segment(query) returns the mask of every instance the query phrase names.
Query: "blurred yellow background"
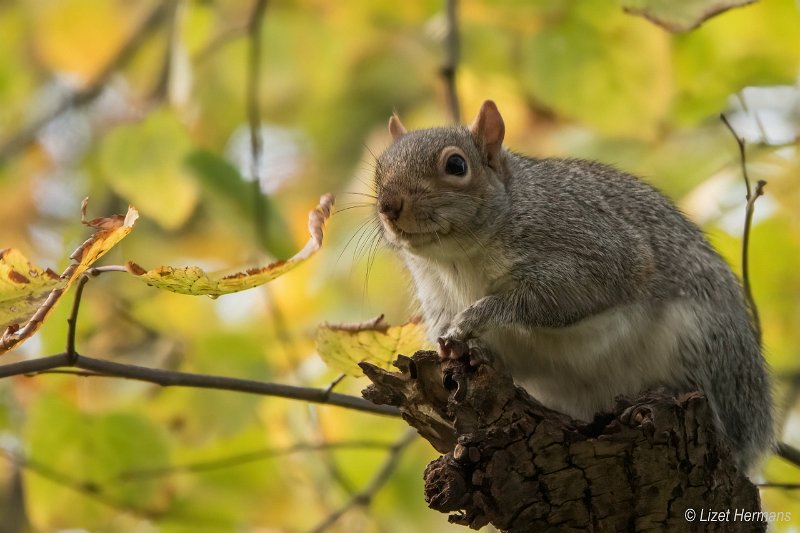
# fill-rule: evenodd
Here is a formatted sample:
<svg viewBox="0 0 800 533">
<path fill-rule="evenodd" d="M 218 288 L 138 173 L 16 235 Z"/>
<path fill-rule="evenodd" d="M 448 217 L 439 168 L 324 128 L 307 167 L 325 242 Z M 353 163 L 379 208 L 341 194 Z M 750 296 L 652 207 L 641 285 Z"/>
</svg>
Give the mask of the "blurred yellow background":
<svg viewBox="0 0 800 533">
<path fill-rule="evenodd" d="M 263 155 L 253 162 L 248 121 L 248 83 L 252 81 L 248 27 L 254 3 L 248 1 L 0 0 L 0 248 L 15 247 L 38 264 L 60 272 L 88 232 L 80 223 L 80 201 L 89 195 L 89 217 L 140 209 L 141 217 L 134 231 L 103 260 L 104 264 L 194 265 L 225 272 L 289 256 L 307 240 L 306 215 L 325 191 L 335 192 L 339 211 L 329 222 L 323 250 L 306 264 L 266 286 L 214 300 L 160 292 L 124 275 L 106 274 L 87 285 L 77 330 L 80 353 L 141 365 L 324 387 L 337 377 L 314 352 L 314 331 L 321 322 L 363 321 L 385 312 L 390 323 L 403 323 L 414 310 L 399 263 L 377 244 L 370 207 L 358 193 L 369 192 L 374 156 L 390 142 L 385 123 L 394 109 L 412 129 L 450 122 L 442 76 L 446 22 L 443 2 L 280 0 L 268 2 L 261 26 L 257 84 Z M 459 6 L 461 57 L 455 81 L 465 122 L 487 97 L 496 101 L 507 123 L 506 146 L 532 156 L 574 156 L 600 160 L 644 177 L 674 198 L 739 272 L 745 189 L 736 144 L 718 118 L 724 112 L 747 143 L 750 178 L 767 180 L 766 196 L 758 200 L 752 233 L 751 272 L 786 441 L 800 447 L 800 227 L 800 89 L 800 10 L 793 0 L 765 0 L 718 15 L 692 32 L 673 34 L 643 18 L 626 13 L 618 2 L 536 0 L 496 2 L 465 0 Z M 122 380 L 44 374 L 0 381 L 0 445 L 7 458 L 22 454 L 31 461 L 24 467 L 0 458 L 0 516 L 21 517 L 23 513 L 36 532 L 73 528 L 107 532 L 194 531 L 305 531 L 314 528 L 369 482 L 388 456 L 386 447 L 301 451 L 205 471 L 178 470 L 146 478 L 125 477 L 124 472 L 213 460 L 304 443 L 376 441 L 392 444 L 407 430 L 401 421 L 337 408 L 219 391 L 162 388 Z M 369 507 L 350 510 L 331 529 L 338 531 L 459 531 L 425 506 L 421 471 L 436 454 L 426 443 L 415 441 Z M 3 363 L 62 352 L 69 304 L 61 304 L 36 337 L 3 358 Z M 800 528 L 800 490 L 762 489 L 765 509 L 791 512 L 797 519 L 776 529 Z M 799 482 L 800 470 L 772 457 L 757 481 Z M 357 396 L 365 380 L 346 378 L 335 390 Z"/>
</svg>

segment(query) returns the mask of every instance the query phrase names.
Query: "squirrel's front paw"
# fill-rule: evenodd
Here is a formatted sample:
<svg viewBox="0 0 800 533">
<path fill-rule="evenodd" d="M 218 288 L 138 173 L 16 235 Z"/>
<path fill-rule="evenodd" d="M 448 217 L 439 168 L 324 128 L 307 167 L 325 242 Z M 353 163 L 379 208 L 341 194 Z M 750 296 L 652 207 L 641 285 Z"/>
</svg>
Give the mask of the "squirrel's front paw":
<svg viewBox="0 0 800 533">
<path fill-rule="evenodd" d="M 485 364 L 489 364 L 492 360 L 491 353 L 478 338 L 473 338 L 464 341 L 450 336 L 445 336 L 438 339 L 438 352 L 441 359 L 460 359 L 461 357 L 468 356 L 470 365 L 476 367 Z"/>
<path fill-rule="evenodd" d="M 459 359 L 468 353 L 469 349 L 467 342 L 449 336 L 438 337 L 438 354 L 442 360 L 451 359 Z"/>
</svg>

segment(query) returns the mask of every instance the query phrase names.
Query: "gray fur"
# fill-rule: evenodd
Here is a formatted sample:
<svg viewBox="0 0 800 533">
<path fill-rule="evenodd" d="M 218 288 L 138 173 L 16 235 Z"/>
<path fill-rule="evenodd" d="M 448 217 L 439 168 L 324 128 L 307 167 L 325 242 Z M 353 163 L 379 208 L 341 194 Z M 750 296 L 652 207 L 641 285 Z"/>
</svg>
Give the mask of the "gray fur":
<svg viewBox="0 0 800 533">
<path fill-rule="evenodd" d="M 378 200 L 399 195 L 405 200 L 401 230 L 382 219 L 385 240 L 396 249 L 412 276 L 431 342 L 440 337 L 462 341 L 478 337 L 500 356 L 518 381 L 544 404 L 585 420 L 597 412 L 612 409 L 615 396 L 663 386 L 676 392 L 702 390 L 719 419 L 721 431 L 743 467 L 748 468 L 770 447 L 773 438 L 770 390 L 765 362 L 737 278 L 696 227 L 662 194 L 638 178 L 597 162 L 569 159 L 534 159 L 503 150 L 498 172 L 488 165 L 480 137 L 463 126 L 414 131 L 400 135 L 378 160 L 375 173 Z M 442 149 L 455 145 L 466 155 L 472 174 L 466 186 L 443 181 L 438 166 Z"/>
</svg>

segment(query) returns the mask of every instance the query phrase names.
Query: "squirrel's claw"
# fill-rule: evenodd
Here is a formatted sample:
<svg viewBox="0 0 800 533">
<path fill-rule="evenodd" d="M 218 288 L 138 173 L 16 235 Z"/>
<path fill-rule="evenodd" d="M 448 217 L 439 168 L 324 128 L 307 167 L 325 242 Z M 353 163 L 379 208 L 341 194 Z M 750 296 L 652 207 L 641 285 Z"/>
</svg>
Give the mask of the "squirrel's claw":
<svg viewBox="0 0 800 533">
<path fill-rule="evenodd" d="M 441 359 L 458 359 L 468 354 L 469 352 L 469 348 L 467 343 L 450 337 L 440 337 L 437 339 L 438 343 L 438 353 Z"/>
<path fill-rule="evenodd" d="M 475 367 L 485 364 L 490 364 L 493 360 L 491 353 L 477 338 L 473 338 L 463 341 L 448 336 L 437 338 L 438 344 L 438 352 L 441 359 L 459 359 L 463 357 L 468 357 L 470 366 Z"/>
<path fill-rule="evenodd" d="M 619 417 L 621 422 L 632 427 L 642 427 L 652 425 L 652 406 L 645 404 L 635 404 L 625 409 Z"/>
<path fill-rule="evenodd" d="M 492 353 L 477 339 L 471 339 L 467 341 L 469 360 L 470 365 L 473 367 L 477 367 L 486 364 L 492 364 L 493 360 Z"/>
</svg>

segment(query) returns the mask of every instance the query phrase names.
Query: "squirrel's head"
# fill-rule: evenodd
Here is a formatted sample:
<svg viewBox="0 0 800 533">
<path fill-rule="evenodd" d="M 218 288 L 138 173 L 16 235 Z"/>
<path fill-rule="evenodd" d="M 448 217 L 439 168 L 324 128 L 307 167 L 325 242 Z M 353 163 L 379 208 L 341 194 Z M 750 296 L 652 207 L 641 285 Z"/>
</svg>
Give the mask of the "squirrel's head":
<svg viewBox="0 0 800 533">
<path fill-rule="evenodd" d="M 384 236 L 390 246 L 400 247 L 416 253 L 447 253 L 448 249 L 462 249 L 476 239 L 476 229 L 480 228 L 491 214 L 494 201 L 505 188 L 507 177 L 503 148 L 504 122 L 494 102 L 486 100 L 470 127 L 457 126 L 407 131 L 395 114 L 390 118 L 389 129 L 394 141 L 377 160 L 375 174 L 377 201 L 376 205 Z"/>
</svg>

